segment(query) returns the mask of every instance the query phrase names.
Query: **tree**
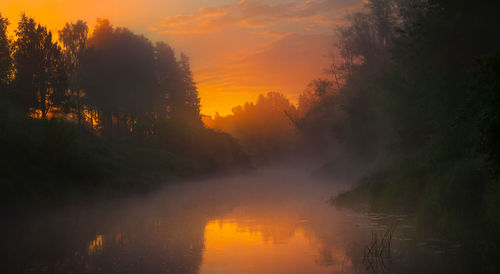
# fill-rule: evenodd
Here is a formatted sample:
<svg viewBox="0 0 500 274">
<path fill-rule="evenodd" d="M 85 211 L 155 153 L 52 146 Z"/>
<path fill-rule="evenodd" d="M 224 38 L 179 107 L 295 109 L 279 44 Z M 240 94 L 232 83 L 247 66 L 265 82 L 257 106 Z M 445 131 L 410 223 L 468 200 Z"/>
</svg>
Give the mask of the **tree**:
<svg viewBox="0 0 500 274">
<path fill-rule="evenodd" d="M 200 102 L 196 85 L 193 79 L 188 57 L 185 54 L 181 53 L 179 62 L 176 58 L 174 50 L 169 46 L 162 42 L 158 42 L 155 47 L 156 59 L 156 64 L 155 68 L 157 78 L 165 105 L 163 108 L 169 118 L 185 122 L 191 125 L 201 126 L 200 106 Z"/>
<path fill-rule="evenodd" d="M 73 103 L 75 107 L 78 125 L 81 125 L 83 113 L 83 101 L 84 93 L 81 87 L 81 82 L 78 78 L 79 74 L 77 73 L 80 68 L 81 60 L 86 46 L 88 31 L 87 23 L 80 20 L 75 23 L 67 23 L 63 29 L 59 31 L 59 41 L 64 45 L 64 59 L 67 70 L 69 82 L 69 89 Z"/>
<path fill-rule="evenodd" d="M 180 58 L 179 65 L 181 72 L 182 85 L 182 89 L 180 105 L 177 109 L 181 111 L 178 115 L 180 120 L 183 120 L 187 122 L 192 125 L 201 125 L 200 106 L 200 100 L 198 96 L 198 91 L 195 82 L 194 82 L 189 62 L 189 58 L 185 54 L 181 53 Z"/>
<path fill-rule="evenodd" d="M 241 141 L 242 145 L 247 152 L 256 157 L 259 161 L 270 162 L 285 157 L 292 151 L 295 140 L 295 130 L 293 125 L 288 116 L 296 116 L 297 109 L 283 94 L 276 92 L 270 92 L 264 95 L 259 95 L 256 103 L 247 102 L 242 106 L 237 106 L 232 109 L 232 114 L 227 116 L 222 117 L 217 114 L 213 120 L 206 118 L 205 119 L 212 128 L 226 132 L 232 135 Z"/>
<path fill-rule="evenodd" d="M 7 18 L 3 18 L 0 13 L 0 93 L 4 92 L 6 87 L 9 83 L 12 70 L 12 62 L 10 50 L 10 42 L 7 36 L 7 29 L 9 22 Z"/>
<path fill-rule="evenodd" d="M 175 112 L 174 107 L 182 103 L 181 97 L 182 87 L 181 71 L 175 56 L 175 52 L 170 46 L 163 42 L 158 42 L 155 46 L 155 73 L 157 81 L 159 85 L 162 99 L 161 104 L 160 115 L 166 117 L 172 116 L 172 112 Z"/>
<path fill-rule="evenodd" d="M 400 13 L 397 9 L 407 0 L 371 0 L 365 1 L 367 9 L 347 16 L 347 24 L 337 27 L 336 31 L 338 55 L 333 55 L 331 64 L 327 71 L 331 76 L 327 79 L 312 80 L 306 91 L 299 97 L 298 117 L 292 117 L 302 142 L 317 154 L 344 159 L 355 159 L 360 163 L 370 163 L 379 154 L 382 147 L 383 136 L 386 132 L 386 121 L 381 116 L 380 105 L 385 102 L 378 101 L 386 91 L 381 84 L 381 74 L 392 65 L 392 59 L 391 52 L 394 48 L 393 41 L 399 34 L 396 30 L 401 24 Z"/>
<path fill-rule="evenodd" d="M 121 130 L 130 132 L 138 116 L 155 110 L 162 101 L 155 75 L 155 56 L 152 43 L 145 37 L 133 33 L 127 29 L 113 27 L 108 20 L 98 20 L 92 36 L 88 41 L 88 46 L 83 56 L 81 74 L 83 87 L 85 88 L 89 102 L 98 108 L 104 121 L 104 128 L 111 134 L 116 124 L 115 132 Z"/>
<path fill-rule="evenodd" d="M 17 39 L 14 43 L 14 63 L 16 68 L 15 75 L 15 92 L 14 97 L 17 102 L 25 111 L 29 111 L 33 114 L 38 115 L 43 119 L 47 118 L 47 114 L 55 109 L 62 110 L 66 97 L 67 82 L 65 69 L 60 47 L 55 43 L 52 42 L 52 34 L 46 28 L 37 23 L 32 19 L 23 14 L 16 30 Z"/>
<path fill-rule="evenodd" d="M 383 49 L 388 48 L 392 40 L 392 37 L 396 23 L 395 6 L 394 0 L 370 0 L 367 4 L 371 11 L 371 19 L 376 30 L 377 36 L 377 43 L 379 47 Z"/>
</svg>

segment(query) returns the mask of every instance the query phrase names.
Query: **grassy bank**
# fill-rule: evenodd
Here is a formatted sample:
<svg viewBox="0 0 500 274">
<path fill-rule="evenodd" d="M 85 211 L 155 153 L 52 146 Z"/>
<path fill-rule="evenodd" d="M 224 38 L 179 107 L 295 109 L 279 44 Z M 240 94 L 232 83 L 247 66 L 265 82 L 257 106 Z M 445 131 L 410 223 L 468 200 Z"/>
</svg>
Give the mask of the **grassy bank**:
<svg viewBox="0 0 500 274">
<path fill-rule="evenodd" d="M 332 203 L 338 207 L 346 207 L 367 212 L 394 213 L 408 214 L 417 227 L 417 238 L 438 237 L 463 244 L 465 253 L 474 269 L 478 267 L 484 271 L 497 271 L 499 267 L 498 260 L 500 254 L 498 230 L 500 232 L 500 183 L 491 174 L 487 168 L 486 158 L 479 155 L 473 155 L 457 159 L 432 158 L 432 153 L 428 151 L 401 160 L 394 164 L 384 168 L 377 169 L 361 179 L 355 187 L 333 198 Z"/>
<path fill-rule="evenodd" d="M 370 172 L 351 190 L 336 196 L 333 201 L 335 205 L 373 211 L 410 213 L 414 218 L 420 236 L 439 235 L 465 244 L 467 253 L 473 255 L 475 265 L 488 272 L 500 270 L 500 210 L 500 148 L 499 144 L 500 120 L 499 104 L 500 100 L 500 55 L 496 53 L 479 60 L 477 68 L 465 73 L 460 103 L 449 111 L 448 118 L 439 122 L 434 131 L 425 138 L 423 144 L 414 148 L 405 147 L 387 152 L 393 156 L 391 162 Z"/>
<path fill-rule="evenodd" d="M 160 182 L 168 181 L 174 178 L 185 178 L 190 176 L 205 175 L 223 170 L 248 167 L 247 157 L 239 149 L 238 142 L 228 135 L 217 133 L 202 127 L 191 127 L 176 121 L 166 121 L 157 126 L 162 128 L 157 135 L 138 139 L 134 137 L 106 138 L 97 135 L 93 132 L 79 127 L 74 124 L 61 119 L 42 120 L 29 118 L 5 106 L 0 111 L 0 166 L 1 202 L 4 208 L 17 208 L 41 204 L 62 202 L 78 196 L 84 196 L 97 193 L 105 193 L 114 194 L 131 191 L 141 191 L 149 189 Z"/>
</svg>

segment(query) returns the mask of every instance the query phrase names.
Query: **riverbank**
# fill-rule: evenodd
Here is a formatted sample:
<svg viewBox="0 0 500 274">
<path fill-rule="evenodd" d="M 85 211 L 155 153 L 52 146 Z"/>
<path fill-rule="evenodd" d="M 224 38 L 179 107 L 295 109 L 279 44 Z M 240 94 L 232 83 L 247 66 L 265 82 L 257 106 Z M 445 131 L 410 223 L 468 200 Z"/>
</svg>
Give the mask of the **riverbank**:
<svg viewBox="0 0 500 274">
<path fill-rule="evenodd" d="M 165 134 L 148 138 L 135 138 L 131 136 L 124 136 L 113 138 L 107 138 L 62 119 L 43 120 L 28 118 L 10 109 L 4 108 L 0 112 L 0 137 L 2 157 L 0 163 L 2 171 L 0 177 L 2 193 L 1 201 L 3 209 L 16 209 L 48 204 L 61 203 L 79 197 L 91 196 L 101 192 L 107 195 L 120 195 L 127 192 L 146 191 L 158 184 L 178 179 L 212 174 L 226 170 L 245 169 L 250 165 L 245 154 L 240 150 L 236 140 L 226 134 L 218 133 L 202 127 L 190 127 L 179 122 L 171 121 L 162 126 Z"/>
<path fill-rule="evenodd" d="M 354 209 L 358 211 L 380 213 L 407 214 L 411 222 L 415 225 L 417 239 L 433 238 L 437 237 L 462 246 L 461 250 L 470 268 L 477 272 L 490 273 L 500 270 L 499 258 L 500 254 L 499 245 L 500 213 L 499 209 L 500 185 L 489 172 L 485 158 L 477 154 L 473 157 L 452 159 L 432 158 L 427 154 L 422 153 L 396 163 L 388 167 L 379 169 L 370 173 L 358 182 L 352 189 L 339 194 L 332 199 L 332 203 L 337 207 Z"/>
</svg>

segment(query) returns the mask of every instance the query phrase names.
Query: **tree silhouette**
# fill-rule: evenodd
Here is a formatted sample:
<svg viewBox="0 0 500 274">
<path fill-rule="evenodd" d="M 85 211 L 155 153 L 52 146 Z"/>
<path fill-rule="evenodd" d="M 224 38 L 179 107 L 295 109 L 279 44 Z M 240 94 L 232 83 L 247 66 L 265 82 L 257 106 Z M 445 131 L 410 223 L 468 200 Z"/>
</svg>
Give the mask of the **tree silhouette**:
<svg viewBox="0 0 500 274">
<path fill-rule="evenodd" d="M 81 74 L 83 85 L 87 93 L 89 102 L 97 107 L 102 115 L 105 128 L 110 134 L 115 126 L 115 131 L 130 131 L 137 117 L 146 112 L 152 111 L 162 102 L 154 70 L 155 58 L 153 46 L 149 40 L 143 36 L 136 35 L 127 29 L 113 27 L 108 20 L 99 20 L 90 39 L 82 61 L 82 70 Z"/>
<path fill-rule="evenodd" d="M 71 101 L 76 113 L 78 125 L 81 125 L 83 117 L 83 101 L 84 93 L 81 86 L 81 81 L 78 72 L 83 54 L 86 47 L 88 32 L 87 23 L 80 20 L 75 23 L 67 23 L 63 29 L 59 31 L 59 41 L 64 45 L 64 60 L 68 75 L 69 85 L 69 90 L 71 97 Z"/>
<path fill-rule="evenodd" d="M 9 22 L 7 18 L 3 18 L 0 13 L 0 94 L 5 92 L 5 90 L 10 81 L 10 77 L 12 69 L 12 61 L 10 51 L 10 42 L 7 36 L 7 29 Z"/>
<path fill-rule="evenodd" d="M 175 56 L 175 52 L 170 46 L 163 42 L 158 42 L 155 46 L 155 74 L 160 88 L 160 92 L 162 97 L 160 113 L 165 117 L 169 117 L 172 118 L 172 114 L 177 105 L 182 104 L 181 96 L 183 85 L 182 87 L 181 71 Z"/>
<path fill-rule="evenodd" d="M 178 112 L 173 117 L 177 116 L 179 120 L 183 120 L 190 124 L 195 125 L 201 125 L 200 108 L 200 100 L 198 96 L 198 92 L 193 78 L 189 62 L 189 58 L 185 54 L 181 53 L 179 62 L 179 66 L 181 71 L 182 88 L 181 93 L 178 99 L 179 104 L 176 110 L 174 107 L 174 112 Z"/>
<path fill-rule="evenodd" d="M 62 106 L 66 99 L 66 93 L 67 82 L 65 69 L 60 47 L 55 43 L 52 42 L 52 34 L 46 28 L 37 23 L 32 19 L 23 14 L 16 30 L 17 39 L 14 43 L 14 62 L 16 67 L 14 84 L 15 88 L 14 97 L 18 104 L 23 107 L 25 111 L 29 111 L 36 115 L 39 114 L 42 119 L 47 118 L 47 114 L 55 108 Z"/>
<path fill-rule="evenodd" d="M 181 121 L 194 126 L 201 126 L 200 107 L 200 102 L 196 85 L 193 79 L 188 57 L 185 54 L 181 53 L 179 62 L 176 58 L 174 50 L 169 46 L 162 42 L 155 44 L 156 63 L 155 68 L 157 80 L 162 94 L 163 104 L 162 109 L 169 118 Z"/>
<path fill-rule="evenodd" d="M 205 116 L 205 123 L 212 128 L 227 132 L 239 139 L 246 151 L 254 156 L 259 162 L 272 162 L 286 156 L 292 149 L 295 136 L 295 130 L 289 115 L 294 117 L 298 114 L 295 107 L 283 94 L 276 92 L 270 92 L 264 95 L 259 95 L 256 103 L 247 102 L 242 106 L 237 106 L 232 109 L 232 114 L 224 117 L 216 114 L 213 120 Z"/>
</svg>

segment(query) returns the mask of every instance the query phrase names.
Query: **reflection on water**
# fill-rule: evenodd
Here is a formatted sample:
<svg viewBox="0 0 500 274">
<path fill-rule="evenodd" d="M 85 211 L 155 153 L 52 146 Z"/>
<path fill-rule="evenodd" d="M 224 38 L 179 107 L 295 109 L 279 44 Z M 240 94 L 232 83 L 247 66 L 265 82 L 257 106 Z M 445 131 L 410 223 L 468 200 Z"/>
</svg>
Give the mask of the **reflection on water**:
<svg viewBox="0 0 500 274">
<path fill-rule="evenodd" d="M 265 173 L 253 176 L 237 177 L 169 185 L 163 190 L 147 196 L 108 201 L 90 205 L 70 206 L 43 214 L 7 219 L 1 228 L 2 235 L 7 235 L 0 256 L 4 261 L 0 266 L 0 273 L 344 273 L 363 272 L 362 258 L 363 250 L 377 224 L 373 222 L 373 217 L 338 211 L 325 202 L 336 190 L 332 184 L 313 183 L 307 176 L 301 176 L 288 171 Z M 400 248 L 395 244 L 395 252 L 410 258 L 427 258 Z M 414 265 L 435 268 L 434 264 L 417 261 Z M 410 242 L 407 235 L 397 235 L 406 242 Z M 413 265 L 402 260 L 405 267 Z"/>
<path fill-rule="evenodd" d="M 342 262 L 346 255 L 339 250 L 326 249 L 315 239 L 313 234 L 306 232 L 306 227 L 300 226 L 300 222 L 295 225 L 277 222 L 273 224 L 264 225 L 254 220 L 218 219 L 207 223 L 204 234 L 205 246 L 200 273 L 324 273 L 341 272 L 342 265 L 333 262 Z"/>
<path fill-rule="evenodd" d="M 89 253 L 90 256 L 98 254 L 98 252 L 102 251 L 103 241 L 103 235 L 97 235 L 95 239 L 91 241 L 91 242 L 88 249 Z"/>
</svg>

